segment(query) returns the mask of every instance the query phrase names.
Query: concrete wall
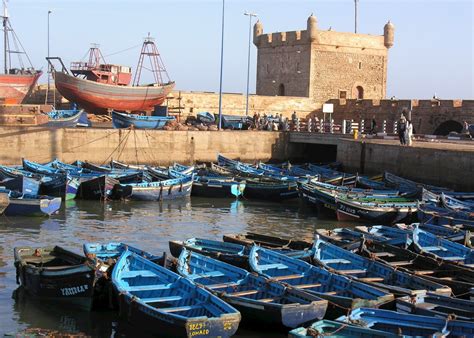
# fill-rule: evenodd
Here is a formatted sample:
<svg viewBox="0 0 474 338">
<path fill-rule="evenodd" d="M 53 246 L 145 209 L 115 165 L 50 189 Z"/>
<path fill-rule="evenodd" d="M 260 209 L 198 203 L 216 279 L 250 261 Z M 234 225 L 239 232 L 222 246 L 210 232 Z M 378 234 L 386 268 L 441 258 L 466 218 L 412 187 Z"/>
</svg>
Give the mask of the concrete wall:
<svg viewBox="0 0 474 338">
<path fill-rule="evenodd" d="M 4 128 L 0 127 L 0 138 L 2 146 L 0 150 L 0 164 L 9 165 L 20 164 L 23 157 L 33 161 L 46 162 L 56 158 L 68 163 L 77 160 L 81 160 L 101 164 L 114 159 L 130 163 L 143 163 L 159 165 L 167 165 L 176 162 L 187 164 L 202 161 L 215 161 L 217 154 L 221 153 L 232 158 L 239 158 L 244 161 L 253 162 L 259 160 L 267 161 L 271 159 L 282 161 L 298 153 L 288 143 L 288 133 L 248 131 L 197 132 L 175 131 L 125 130 L 103 129 L 55 129 L 36 127 L 16 127 Z"/>
<path fill-rule="evenodd" d="M 265 113 L 268 115 L 283 114 L 283 116 L 290 117 L 294 110 L 299 116 L 304 117 L 322 107 L 322 102 L 318 102 L 306 97 L 289 97 L 269 96 L 249 95 L 249 115 L 253 115 L 254 111 L 261 114 Z M 176 113 L 181 107 L 182 117 L 186 118 L 189 115 L 195 116 L 199 112 L 206 112 L 217 113 L 219 105 L 219 97 L 218 93 L 210 92 L 197 92 L 175 91 L 171 95 L 167 103 L 170 110 Z M 246 96 L 242 94 L 224 93 L 222 102 L 224 114 L 245 115 L 246 100 Z"/>
<path fill-rule="evenodd" d="M 337 160 L 343 163 L 345 170 L 368 174 L 379 174 L 387 171 L 413 180 L 463 191 L 474 191 L 474 181 L 471 176 L 474 171 L 474 151 L 462 150 L 462 146 L 456 150 L 437 147 L 402 147 L 396 144 L 382 144 L 340 139 L 337 152 Z"/>
<path fill-rule="evenodd" d="M 462 125 L 464 120 L 474 124 L 474 100 L 331 100 L 327 102 L 334 103 L 334 112 L 333 117 L 338 124 L 344 119 L 354 119 L 357 123 L 362 119 L 366 119 L 366 125 L 370 125 L 371 119 L 375 116 L 380 133 L 384 119 L 386 120 L 388 128 L 387 132 L 393 132 L 393 123 L 399 120 L 402 112 L 412 109 L 412 114 L 411 118 L 414 126 L 415 132 L 421 134 L 433 134 L 440 125 L 447 121 L 456 121 Z M 317 112 L 318 116 L 322 116 L 322 112 Z"/>
</svg>

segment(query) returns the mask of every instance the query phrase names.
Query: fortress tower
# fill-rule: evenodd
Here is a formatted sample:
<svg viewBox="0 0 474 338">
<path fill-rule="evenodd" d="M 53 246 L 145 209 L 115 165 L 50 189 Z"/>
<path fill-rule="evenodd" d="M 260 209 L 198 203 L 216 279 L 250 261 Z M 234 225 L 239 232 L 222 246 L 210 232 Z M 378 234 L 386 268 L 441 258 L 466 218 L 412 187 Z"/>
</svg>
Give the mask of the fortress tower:
<svg viewBox="0 0 474 338">
<path fill-rule="evenodd" d="M 384 34 L 379 36 L 373 35 L 337 32 L 330 30 L 325 31 L 319 30 L 316 17 L 312 15 L 307 19 L 307 30 L 264 34 L 262 22 L 255 23 L 253 41 L 258 50 L 257 67 L 257 95 L 269 95 L 310 97 L 320 102 L 336 98 L 348 98 L 380 99 L 385 98 L 387 73 L 388 51 L 394 44 L 394 25 L 389 21 L 384 28 Z"/>
</svg>

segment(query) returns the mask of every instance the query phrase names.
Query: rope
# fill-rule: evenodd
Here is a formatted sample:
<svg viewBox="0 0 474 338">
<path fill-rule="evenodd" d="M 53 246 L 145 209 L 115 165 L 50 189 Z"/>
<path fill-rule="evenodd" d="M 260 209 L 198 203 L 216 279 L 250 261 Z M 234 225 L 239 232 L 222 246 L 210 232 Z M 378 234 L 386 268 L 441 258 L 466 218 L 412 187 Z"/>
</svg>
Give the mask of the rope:
<svg viewBox="0 0 474 338">
<path fill-rule="evenodd" d="M 125 143 L 128 139 L 129 134 L 130 136 L 130 131 L 132 130 L 129 130 L 129 133 L 119 142 L 117 146 L 105 160 L 103 161 L 101 165 L 105 164 L 119 148 L 124 141 Z M 123 152 L 123 149 L 122 150 Z"/>
<path fill-rule="evenodd" d="M 104 58 L 107 57 L 119 54 L 133 49 L 136 48 L 140 47 L 143 44 L 138 44 L 136 45 L 131 47 L 115 52 L 114 52 L 110 54 L 104 55 Z"/>
<path fill-rule="evenodd" d="M 138 157 L 137 144 L 137 140 L 136 131 L 137 130 L 133 129 L 134 134 L 135 148 L 136 166 L 137 165 L 139 164 Z"/>
</svg>

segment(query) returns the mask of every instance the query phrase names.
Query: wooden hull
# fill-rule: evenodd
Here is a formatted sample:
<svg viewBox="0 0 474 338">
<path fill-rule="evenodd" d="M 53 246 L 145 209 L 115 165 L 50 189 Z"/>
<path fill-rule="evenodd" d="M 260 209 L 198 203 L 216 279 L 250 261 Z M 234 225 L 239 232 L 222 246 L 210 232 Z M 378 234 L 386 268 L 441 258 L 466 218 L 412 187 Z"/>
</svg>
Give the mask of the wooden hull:
<svg viewBox="0 0 474 338">
<path fill-rule="evenodd" d="M 57 247 L 53 248 L 40 248 L 41 255 L 35 256 L 35 248 L 23 247 L 21 248 L 15 248 L 15 264 L 17 272 L 17 279 L 29 294 L 36 297 L 58 301 L 63 301 L 76 304 L 87 309 L 91 309 L 93 298 L 93 294 L 95 282 L 95 273 L 93 267 L 85 264 L 86 258 Z"/>
<path fill-rule="evenodd" d="M 297 240 L 287 239 L 255 233 L 250 233 L 244 234 L 229 234 L 223 236 L 223 241 L 225 242 L 238 244 L 247 246 L 251 246 L 255 244 L 265 247 L 272 248 L 281 248 L 283 247 L 295 250 L 300 250 L 309 249 L 312 245 L 312 243 L 305 241 L 301 240 Z"/>
<path fill-rule="evenodd" d="M 20 193 L 32 195 L 39 195 L 40 182 L 35 179 L 23 176 L 18 176 L 11 179 L 7 179 L 1 182 L 0 183 L 1 186 L 7 189 L 20 192 Z"/>
<path fill-rule="evenodd" d="M 233 182 L 221 182 L 217 181 L 205 182 L 198 180 L 194 181 L 192 189 L 192 196 L 197 196 L 213 198 L 237 198 L 243 194 L 245 187 L 245 183 Z"/>
<path fill-rule="evenodd" d="M 118 184 L 114 186 L 112 194 L 113 199 L 127 199 L 141 201 L 158 201 L 167 200 L 186 197 L 190 196 L 193 182 L 192 179 L 185 183 L 166 186 L 167 185 L 136 185 Z"/>
<path fill-rule="evenodd" d="M 332 336 L 340 338 L 396 338 L 401 336 L 377 330 L 374 330 L 344 323 L 326 320 L 322 320 L 312 324 L 310 327 L 306 328 L 300 327 L 289 332 L 288 337 L 291 338 L 309 338 L 314 337 L 314 334 L 317 333 L 322 336 Z"/>
<path fill-rule="evenodd" d="M 83 118 L 83 114 L 85 114 L 86 116 L 85 118 L 87 119 L 87 115 L 88 114 L 82 111 L 81 111 L 77 113 L 77 114 L 70 117 L 65 117 L 61 118 L 53 119 L 50 118 L 48 124 L 47 122 L 47 126 L 51 127 L 64 128 L 72 128 L 77 126 L 80 119 Z"/>
<path fill-rule="evenodd" d="M 54 72 L 55 82 L 56 87 L 61 94 L 70 101 L 78 104 L 90 112 L 97 113 L 102 113 L 110 109 L 121 111 L 139 111 L 152 110 L 154 106 L 162 104 L 166 97 L 174 87 L 174 83 L 161 86 L 139 86 L 135 87 L 129 86 L 120 86 L 104 84 L 78 78 L 71 75 L 60 72 Z"/>
<path fill-rule="evenodd" d="M 78 192 L 77 196 L 82 199 L 91 200 L 102 200 L 107 199 L 115 184 L 119 183 L 117 180 L 105 175 L 101 176 L 86 180 L 82 180 Z"/>
<path fill-rule="evenodd" d="M 29 95 L 31 91 L 35 85 L 42 72 L 39 72 L 35 74 L 26 75 L 22 75 L 0 74 L 0 99 L 4 100 L 6 104 L 21 104 L 27 95 Z"/>
<path fill-rule="evenodd" d="M 175 121 L 174 117 L 158 117 L 138 116 L 133 114 L 129 114 L 131 115 L 114 112 L 112 112 L 112 121 L 114 128 L 120 129 L 121 128 L 128 128 L 132 127 L 136 129 L 161 129 L 165 126 L 168 121 Z"/>
<path fill-rule="evenodd" d="M 246 181 L 246 187 L 244 193 L 244 197 L 251 199 L 257 199 L 275 201 L 281 201 L 296 198 L 298 197 L 298 191 L 296 182 L 291 182 L 278 184 L 257 182 L 251 181 Z"/>
<path fill-rule="evenodd" d="M 14 198 L 10 199 L 10 203 L 4 211 L 5 216 L 48 216 L 58 211 L 61 205 L 61 199 L 59 198 L 47 199 L 49 198 L 40 198 L 35 199 L 21 198 L 22 199 Z"/>
</svg>

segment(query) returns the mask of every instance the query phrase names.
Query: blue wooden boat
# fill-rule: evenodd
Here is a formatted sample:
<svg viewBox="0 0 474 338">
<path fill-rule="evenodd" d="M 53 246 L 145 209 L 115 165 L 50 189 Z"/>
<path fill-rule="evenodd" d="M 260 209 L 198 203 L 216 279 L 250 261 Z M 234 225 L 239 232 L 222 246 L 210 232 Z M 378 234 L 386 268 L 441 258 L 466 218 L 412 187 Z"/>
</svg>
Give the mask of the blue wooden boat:
<svg viewBox="0 0 474 338">
<path fill-rule="evenodd" d="M 371 233 L 367 231 L 361 231 L 356 229 L 360 228 L 364 229 L 368 227 L 357 227 L 354 229 L 346 228 L 324 229 L 316 229 L 315 233 L 321 238 L 326 241 L 347 249 L 357 248 L 360 242 L 365 239 L 372 240 L 399 246 L 405 247 L 407 246 L 407 236 L 392 236 L 389 234 L 375 233 Z M 408 244 L 412 242 L 409 237 L 408 239 Z"/>
<path fill-rule="evenodd" d="M 416 217 L 417 211 L 417 202 L 407 200 L 405 201 L 397 201 L 392 199 L 369 201 L 360 198 L 354 199 L 347 198 L 340 195 L 336 197 L 336 213 L 338 221 L 361 221 L 382 224 L 391 224 L 401 222 L 410 222 Z"/>
<path fill-rule="evenodd" d="M 294 328 L 304 323 L 323 318 L 327 308 L 328 302 L 318 297 L 279 283 L 270 281 L 265 278 L 252 274 L 245 270 L 197 253 L 184 249 L 178 259 L 177 268 L 178 273 L 194 282 L 203 286 L 240 311 L 243 321 L 253 323 L 289 328 Z"/>
<path fill-rule="evenodd" d="M 179 257 L 183 249 L 199 253 L 245 269 L 249 269 L 248 260 L 248 256 L 250 251 L 250 247 L 238 244 L 199 238 L 191 238 L 184 241 L 179 241 L 173 240 L 169 241 L 169 247 L 171 254 L 175 257 Z M 313 254 L 311 248 L 304 250 L 293 250 L 280 248 L 275 250 L 281 253 L 294 258 L 306 260 L 310 260 Z"/>
<path fill-rule="evenodd" d="M 14 178 L 6 178 L 0 181 L 0 186 L 6 189 L 20 192 L 21 193 L 31 195 L 38 195 L 41 183 L 38 179 L 28 177 L 26 176 L 20 175 Z"/>
<path fill-rule="evenodd" d="M 363 257 L 322 240 L 318 239 L 315 244 L 315 253 L 313 257 L 313 261 L 329 270 L 355 279 L 359 281 L 387 291 L 397 296 L 402 295 L 412 295 L 427 290 L 440 294 L 446 295 L 450 295 L 452 290 L 448 287 L 396 269 L 380 262 Z"/>
<path fill-rule="evenodd" d="M 373 225 L 375 226 L 356 226 L 354 230 L 361 233 L 368 239 L 376 240 L 380 242 L 402 247 L 406 247 L 410 245 L 412 241 L 412 230 L 405 229 L 395 226 Z"/>
<path fill-rule="evenodd" d="M 250 178 L 245 180 L 246 184 L 244 192 L 244 198 L 272 201 L 283 201 L 291 199 L 298 198 L 298 187 L 297 182 L 282 182 L 260 179 L 254 179 Z"/>
<path fill-rule="evenodd" d="M 238 198 L 244 194 L 246 183 L 245 181 L 238 181 L 232 178 L 221 177 L 221 178 L 201 176 L 195 176 L 191 192 L 192 196 L 197 196 L 215 198 Z"/>
<path fill-rule="evenodd" d="M 397 176 L 388 172 L 384 172 L 383 179 L 387 186 L 394 188 L 408 195 L 415 197 L 421 197 L 423 189 L 426 189 L 435 193 L 440 193 L 444 191 L 451 191 L 448 189 L 444 188 L 416 182 Z"/>
<path fill-rule="evenodd" d="M 124 252 L 128 250 L 140 256 L 157 263 L 163 261 L 163 256 L 154 255 L 133 246 L 124 243 L 118 242 L 110 242 L 108 243 L 85 243 L 83 246 L 83 251 L 86 256 L 90 258 L 93 257 L 100 260 L 105 261 L 109 259 L 115 260 L 119 258 L 122 254 Z"/>
<path fill-rule="evenodd" d="M 474 248 L 474 238 L 470 231 L 462 229 L 462 225 L 456 226 L 439 225 L 435 224 L 425 223 L 416 223 L 412 224 L 396 224 L 395 226 L 400 229 L 412 232 L 417 225 L 421 230 L 429 232 L 439 237 L 442 237 L 451 241 L 459 243 L 471 248 Z"/>
<path fill-rule="evenodd" d="M 112 280 L 114 287 L 119 295 L 119 313 L 135 326 L 145 329 L 156 335 L 163 337 L 231 337 L 237 330 L 241 317 L 237 310 L 209 292 L 186 279 L 130 251 L 126 251 L 121 255 L 112 272 Z"/>
<path fill-rule="evenodd" d="M 49 216 L 52 214 L 57 212 L 61 206 L 61 198 L 56 198 L 48 196 L 28 195 L 13 191 L 4 189 L 0 189 L 0 192 L 8 194 L 9 198 L 9 205 L 4 209 L 3 214 L 7 216 Z"/>
<path fill-rule="evenodd" d="M 329 336 L 327 337 L 348 338 L 399 338 L 399 335 L 377 330 L 365 328 L 350 324 L 327 320 L 322 320 L 314 323 L 307 327 L 301 327 L 291 330 L 288 334 L 288 338 L 312 338 L 321 336 L 322 337 Z"/>
<path fill-rule="evenodd" d="M 356 187 L 365 189 L 384 190 L 391 190 L 391 188 L 386 186 L 386 185 L 383 181 L 379 181 L 375 180 L 362 176 L 357 176 L 356 179 Z"/>
<path fill-rule="evenodd" d="M 57 246 L 54 247 L 33 248 L 31 247 L 15 247 L 14 254 L 17 280 L 30 295 L 37 298 L 63 302 L 77 306 L 87 310 L 91 309 L 93 301 L 93 296 L 95 281 L 95 267 L 84 257 Z"/>
<path fill-rule="evenodd" d="M 162 116 L 145 116 L 141 115 L 120 113 L 113 110 L 112 115 L 112 119 L 113 127 L 118 129 L 121 128 L 128 128 L 132 127 L 138 129 L 161 129 L 165 126 L 167 122 L 176 120 L 174 117 Z"/>
<path fill-rule="evenodd" d="M 449 286 L 452 290 L 454 296 L 465 297 L 469 292 L 474 282 L 474 270 L 464 267 L 460 265 L 442 261 L 438 261 L 434 259 L 403 248 L 398 247 L 372 240 L 366 240 L 357 248 L 353 252 L 365 257 L 376 260 L 399 270 L 428 279 L 439 284 Z"/>
<path fill-rule="evenodd" d="M 87 113 L 83 110 L 73 109 L 75 110 L 54 110 L 48 113 L 49 121 L 46 125 L 51 127 L 68 128 L 79 126 L 84 127 L 90 127 L 91 124 L 87 116 Z"/>
<path fill-rule="evenodd" d="M 197 113 L 197 119 L 201 122 L 205 124 L 214 124 L 216 121 L 215 116 L 212 114 L 208 112 L 201 112 Z"/>
<path fill-rule="evenodd" d="M 414 228 L 413 235 L 413 247 L 416 251 L 429 256 L 446 261 L 462 264 L 469 267 L 474 267 L 474 250 L 467 247 L 461 244 L 450 241 L 436 236 L 417 227 Z"/>
<path fill-rule="evenodd" d="M 457 320 L 470 321 L 474 321 L 474 301 L 449 297 L 431 293 L 426 293 L 398 298 L 396 301 L 396 307 L 398 312 L 437 317 L 450 318 L 450 319 L 454 317 Z"/>
<path fill-rule="evenodd" d="M 444 337 L 448 336 L 457 337 L 472 337 L 474 334 L 474 323 L 465 321 L 449 320 L 448 319 L 401 313 L 387 310 L 367 308 L 360 308 L 351 311 L 350 315 L 337 318 L 338 321 L 349 324 L 356 323 L 361 326 L 367 328 L 376 329 L 395 334 L 401 337 Z"/>
<path fill-rule="evenodd" d="M 364 283 L 359 282 L 329 271 L 321 267 L 315 266 L 303 261 L 286 256 L 272 250 L 266 249 L 255 245 L 251 249 L 249 256 L 249 263 L 252 270 L 257 273 L 273 280 L 288 284 L 294 287 L 313 294 L 329 301 L 330 310 L 331 314 L 325 317 L 327 318 L 335 314 L 345 313 L 350 309 L 364 306 L 377 307 L 390 302 L 394 299 L 394 295 Z"/>
<path fill-rule="evenodd" d="M 23 169 L 31 172 L 43 175 L 52 175 L 65 174 L 67 170 L 53 168 L 53 167 L 33 162 L 23 158 L 22 161 Z"/>
<path fill-rule="evenodd" d="M 257 233 L 252 232 L 248 232 L 244 234 L 223 234 L 223 241 L 225 242 L 232 243 L 247 246 L 252 246 L 255 244 L 268 248 L 277 249 L 282 249 L 301 250 L 310 249 L 313 245 L 312 241 L 309 241 L 297 239 L 284 238 Z"/>
<path fill-rule="evenodd" d="M 193 183 L 193 175 L 183 176 L 179 178 L 174 178 L 156 182 L 148 182 L 124 184 L 116 184 L 114 187 L 111 195 L 113 199 L 128 199 L 142 201 L 159 201 L 186 197 L 190 196 Z"/>
</svg>

